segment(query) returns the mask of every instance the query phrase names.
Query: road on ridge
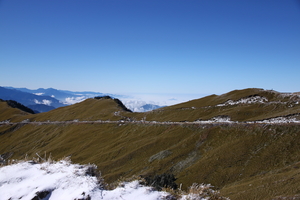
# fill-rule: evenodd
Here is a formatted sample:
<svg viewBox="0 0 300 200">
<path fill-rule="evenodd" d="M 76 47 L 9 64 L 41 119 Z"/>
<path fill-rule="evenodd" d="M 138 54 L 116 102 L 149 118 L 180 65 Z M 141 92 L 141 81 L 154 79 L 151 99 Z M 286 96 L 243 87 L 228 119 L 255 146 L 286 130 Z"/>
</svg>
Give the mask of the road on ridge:
<svg viewBox="0 0 300 200">
<path fill-rule="evenodd" d="M 142 121 L 123 120 L 113 121 L 107 120 L 85 121 L 74 120 L 70 121 L 34 121 L 25 120 L 21 122 L 16 122 L 4 121 L 0 122 L 0 125 L 11 125 L 24 124 L 22 125 L 29 124 L 35 125 L 54 124 L 117 124 L 121 125 L 128 124 L 139 124 L 160 125 L 214 125 L 245 124 L 300 124 L 300 121 L 294 120 L 290 120 L 286 119 L 288 120 L 275 120 L 249 121 L 242 122 L 234 121 L 210 121 L 212 120 L 204 121 L 197 121 L 191 122 L 187 121 L 179 122 L 173 122 L 169 121 L 165 122 L 155 121 L 148 121 L 140 120 Z"/>
</svg>

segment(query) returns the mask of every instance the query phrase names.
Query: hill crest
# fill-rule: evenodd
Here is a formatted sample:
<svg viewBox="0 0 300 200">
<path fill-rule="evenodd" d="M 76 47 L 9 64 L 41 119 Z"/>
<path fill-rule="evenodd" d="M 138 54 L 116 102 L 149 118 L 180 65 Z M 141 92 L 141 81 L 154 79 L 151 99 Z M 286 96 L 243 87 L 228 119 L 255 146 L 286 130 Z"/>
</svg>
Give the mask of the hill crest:
<svg viewBox="0 0 300 200">
<path fill-rule="evenodd" d="M 9 107 L 9 111 L 15 111 L 6 114 L 17 123 L 0 123 L 0 156 L 9 159 L 5 155 L 9 155 L 11 159 L 22 159 L 26 156 L 31 157 L 42 155 L 46 152 L 57 159 L 67 156 L 72 156 L 72 160 L 77 163 L 94 163 L 103 174 L 106 182 L 115 182 L 121 177 L 130 177 L 134 175 L 149 177 L 166 173 L 175 175 L 178 185 L 182 184 L 184 190 L 194 182 L 210 184 L 221 190 L 221 194 L 233 200 L 244 199 L 278 199 L 288 197 L 294 197 L 299 192 L 300 170 L 300 131 L 298 123 L 253 123 L 187 123 L 200 118 L 204 119 L 223 114 L 231 119 L 256 119 L 274 116 L 292 115 L 299 112 L 298 96 L 254 89 L 235 91 L 222 95 L 214 95 L 145 113 L 136 113 L 124 111 L 112 98 L 88 99 L 80 103 L 39 114 L 29 114 Z M 0 103 L 0 111 L 7 109 L 7 104 Z M 98 123 L 93 123 L 98 120 L 108 120 Z M 181 120 L 189 121 L 175 124 Z M 137 124 L 134 120 L 141 120 Z M 50 123 L 38 123 L 46 121 Z"/>
<path fill-rule="evenodd" d="M 220 95 L 212 95 L 178 104 L 164 107 L 152 111 L 141 113 L 137 113 L 130 110 L 118 99 L 107 96 L 90 98 L 75 104 L 55 109 L 44 113 L 40 113 L 29 117 L 33 120 L 41 121 L 46 120 L 65 121 L 77 119 L 84 120 L 119 120 L 130 119 L 131 121 L 138 120 L 158 121 L 162 122 L 171 121 L 177 122 L 184 121 L 192 122 L 204 120 L 210 120 L 220 116 L 224 116 L 233 121 L 237 121 L 241 122 L 246 121 L 254 121 L 280 117 L 300 114 L 300 96 L 296 93 L 280 93 L 275 91 L 251 88 L 250 89 L 236 90 Z M 25 119 L 24 118 L 20 118 L 19 122 Z"/>
</svg>

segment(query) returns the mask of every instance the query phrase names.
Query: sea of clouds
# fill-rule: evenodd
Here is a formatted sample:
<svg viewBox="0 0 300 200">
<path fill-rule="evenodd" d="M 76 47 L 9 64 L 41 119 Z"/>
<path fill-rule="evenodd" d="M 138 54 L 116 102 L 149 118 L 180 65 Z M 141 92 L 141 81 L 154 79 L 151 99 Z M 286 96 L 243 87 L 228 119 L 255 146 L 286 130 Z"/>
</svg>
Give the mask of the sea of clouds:
<svg viewBox="0 0 300 200">
<path fill-rule="evenodd" d="M 135 112 L 141 112 L 150 111 L 144 109 L 143 106 L 147 104 L 155 105 L 160 107 L 173 105 L 177 104 L 202 97 L 206 95 L 200 94 L 131 94 L 123 98 L 121 97 L 120 99 L 126 107 Z"/>
<path fill-rule="evenodd" d="M 124 95 L 118 95 L 121 97 L 118 97 L 127 108 L 134 112 L 145 112 L 160 107 L 168 106 L 176 104 L 203 97 L 206 95 L 196 94 L 132 94 L 126 95 L 128 94 Z M 63 102 L 64 104 L 69 105 L 81 102 L 88 98 L 92 98 L 90 96 L 86 96 L 83 95 L 76 97 L 70 97 L 66 98 Z M 147 107 L 148 108 L 142 107 L 146 105 L 154 105 L 152 106 L 153 107 L 149 106 Z M 47 103 L 49 102 L 44 102 Z"/>
</svg>

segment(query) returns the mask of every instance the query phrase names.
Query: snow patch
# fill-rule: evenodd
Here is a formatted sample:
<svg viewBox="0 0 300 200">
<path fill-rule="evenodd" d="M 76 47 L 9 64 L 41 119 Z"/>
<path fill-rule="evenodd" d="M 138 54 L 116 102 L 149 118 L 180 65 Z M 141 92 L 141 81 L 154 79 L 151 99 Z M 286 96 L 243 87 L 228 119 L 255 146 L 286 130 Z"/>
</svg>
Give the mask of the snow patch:
<svg viewBox="0 0 300 200">
<path fill-rule="evenodd" d="M 287 123 L 300 123 L 300 120 L 298 120 L 294 117 L 275 117 L 277 118 L 272 118 L 259 121 L 256 121 L 256 123 L 263 123 L 272 124 Z"/>
<path fill-rule="evenodd" d="M 200 184 L 194 183 L 189 189 L 189 193 L 187 194 L 182 196 L 180 200 L 207 200 L 211 199 L 210 196 L 213 199 L 224 200 L 230 200 L 229 198 L 223 197 L 220 196 L 219 191 L 217 191 L 213 190 L 211 185 L 209 184 Z"/>
<path fill-rule="evenodd" d="M 97 182 L 97 178 L 85 174 L 89 166 L 88 165 L 84 166 L 71 163 L 63 160 L 52 164 L 48 162 L 40 164 L 35 164 L 32 162 L 23 162 L 16 164 L 7 166 L 0 168 L 0 200 L 17 199 L 32 200 L 39 192 L 48 191 L 50 194 L 49 200 L 60 199 L 69 199 L 82 198 L 83 192 L 87 194 L 94 190 L 100 190 Z"/>
<path fill-rule="evenodd" d="M 300 98 L 300 97 L 299 93 L 281 93 L 279 94 L 283 97 L 287 97 L 294 98 L 292 97 Z"/>
<path fill-rule="evenodd" d="M 253 123 L 266 124 L 276 124 L 295 123 L 300 123 L 300 120 L 295 117 L 298 117 L 299 119 L 299 115 L 295 115 L 291 116 L 282 116 L 268 119 L 255 121 L 244 121 L 246 122 L 231 121 L 230 117 L 228 116 L 216 116 L 209 120 L 198 120 L 194 122 L 196 123 L 205 124 L 224 123 L 236 123 L 236 124 L 240 123 L 255 124 Z"/>
<path fill-rule="evenodd" d="M 113 190 L 109 191 L 107 190 L 103 191 L 103 199 L 106 200 L 120 199 L 125 200 L 143 199 L 144 200 L 159 200 L 166 199 L 166 197 L 170 194 L 166 192 L 164 192 L 154 191 L 152 187 L 142 186 L 140 185 L 138 181 L 135 181 L 131 182 L 126 182 L 122 185 Z"/>
<path fill-rule="evenodd" d="M 222 104 L 215 105 L 220 107 L 223 106 L 233 105 L 244 104 L 249 104 L 260 103 L 264 103 L 268 102 L 268 99 L 265 97 L 257 96 L 253 96 L 251 97 L 243 98 L 237 101 L 229 100 Z"/>
<path fill-rule="evenodd" d="M 14 200 L 20 199 L 25 200 L 31 200 L 39 194 L 44 193 L 45 197 L 41 198 L 45 200 L 53 200 L 62 199 L 66 200 L 83 199 L 88 199 L 89 196 L 92 200 L 101 200 L 99 199 L 108 200 L 119 199 L 128 200 L 137 199 L 152 200 L 165 199 L 169 193 L 155 191 L 150 187 L 141 186 L 138 181 L 129 182 L 125 182 L 120 186 L 113 190 L 103 190 L 101 185 L 96 177 L 92 176 L 87 173 L 90 165 L 85 165 L 71 164 L 69 161 L 64 160 L 52 163 L 46 162 L 40 164 L 29 161 L 6 166 L 0 168 L 0 200 L 5 200 L 9 199 Z"/>
<path fill-rule="evenodd" d="M 209 120 L 198 120 L 195 122 L 200 123 L 208 124 L 213 123 L 237 123 L 233 121 L 232 122 L 229 116 L 216 116 Z"/>
</svg>

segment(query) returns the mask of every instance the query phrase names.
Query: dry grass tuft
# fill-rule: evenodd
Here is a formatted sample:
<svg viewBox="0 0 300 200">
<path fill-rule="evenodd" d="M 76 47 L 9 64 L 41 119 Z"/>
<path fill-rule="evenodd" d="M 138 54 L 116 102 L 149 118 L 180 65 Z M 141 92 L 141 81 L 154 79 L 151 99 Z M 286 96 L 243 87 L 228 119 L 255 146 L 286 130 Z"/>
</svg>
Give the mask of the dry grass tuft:
<svg viewBox="0 0 300 200">
<path fill-rule="evenodd" d="M 219 191 L 215 190 L 213 190 L 211 185 L 209 184 L 203 184 L 193 183 L 191 187 L 189 189 L 185 199 L 188 200 L 202 200 L 203 198 L 211 200 L 228 200 L 230 199 L 222 196 L 221 196 Z"/>
<path fill-rule="evenodd" d="M 140 176 L 134 175 L 130 177 L 121 177 L 116 181 L 112 183 L 106 185 L 106 189 L 111 190 L 113 190 L 120 186 L 124 186 L 124 184 L 128 182 L 137 181 L 142 185 L 146 185 L 146 180 Z"/>
</svg>

